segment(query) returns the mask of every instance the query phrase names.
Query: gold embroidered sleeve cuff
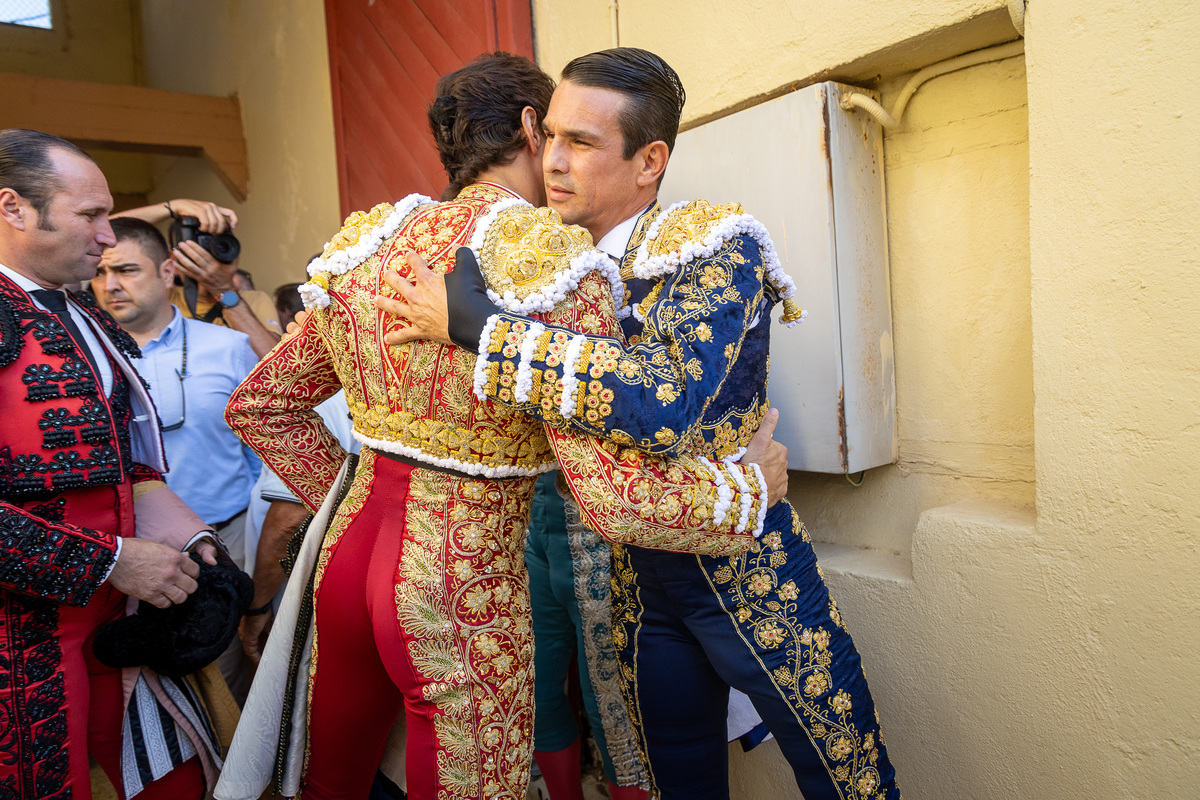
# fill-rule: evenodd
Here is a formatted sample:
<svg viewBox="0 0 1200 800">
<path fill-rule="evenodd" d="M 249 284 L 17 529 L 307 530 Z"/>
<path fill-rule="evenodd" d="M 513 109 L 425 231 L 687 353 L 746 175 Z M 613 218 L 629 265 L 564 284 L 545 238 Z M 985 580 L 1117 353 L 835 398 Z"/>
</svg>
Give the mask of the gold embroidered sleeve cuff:
<svg viewBox="0 0 1200 800">
<path fill-rule="evenodd" d="M 725 467 L 720 463 L 692 457 L 663 459 L 569 430 L 547 429 L 561 468 L 589 526 L 612 543 L 704 555 L 723 555 L 744 552 L 755 538 L 744 528 L 738 530 L 743 502 L 740 490 L 733 489 Z"/>
</svg>

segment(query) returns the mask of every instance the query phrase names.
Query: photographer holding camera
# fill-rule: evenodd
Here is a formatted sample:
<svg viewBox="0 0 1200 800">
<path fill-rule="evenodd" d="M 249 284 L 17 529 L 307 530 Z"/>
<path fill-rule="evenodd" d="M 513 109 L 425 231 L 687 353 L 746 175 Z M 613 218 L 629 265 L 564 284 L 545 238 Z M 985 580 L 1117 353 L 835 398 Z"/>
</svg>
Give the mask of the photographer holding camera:
<svg viewBox="0 0 1200 800">
<path fill-rule="evenodd" d="M 261 469 L 258 459 L 241 442 L 224 420 L 224 410 L 231 392 L 245 379 L 258 360 L 247 334 L 188 317 L 168 300 L 177 266 L 160 231 L 144 220 L 128 217 L 111 220 L 113 244 L 104 248 L 91 288 L 98 303 L 138 345 L 141 355 L 130 362 L 147 384 L 158 416 L 167 467 L 165 483 L 208 525 L 220 535 L 240 569 L 243 565 L 245 527 L 252 488 Z M 240 643 L 234 643 L 218 662 L 235 697 L 244 699 L 251 673 Z"/>
<path fill-rule="evenodd" d="M 235 212 L 210 202 L 187 199 L 175 200 L 113 214 L 113 218 L 132 217 L 155 225 L 171 218 L 171 258 L 184 280 L 184 287 L 172 287 L 169 297 L 171 303 L 179 308 L 184 317 L 199 319 L 228 327 L 249 336 L 251 348 L 259 359 L 279 341 L 281 331 L 270 296 L 258 290 L 235 290 L 234 277 L 237 273 L 240 244 L 231 232 L 238 222 Z"/>
</svg>

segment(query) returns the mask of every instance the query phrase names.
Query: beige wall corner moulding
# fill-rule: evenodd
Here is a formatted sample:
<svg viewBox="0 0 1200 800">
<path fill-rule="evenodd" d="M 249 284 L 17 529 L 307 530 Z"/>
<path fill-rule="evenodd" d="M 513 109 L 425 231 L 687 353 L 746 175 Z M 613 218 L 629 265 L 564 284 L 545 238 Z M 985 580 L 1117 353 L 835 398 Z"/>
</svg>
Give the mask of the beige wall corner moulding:
<svg viewBox="0 0 1200 800">
<path fill-rule="evenodd" d="M 238 99 L 176 92 L 139 87 L 50 78 L 0 72 L 0 95 L 6 99 L 0 107 L 0 128 L 20 127 L 39 130 L 58 135 L 84 147 L 123 151 L 204 157 L 237 201 L 245 201 L 249 191 L 248 159 Z"/>
</svg>

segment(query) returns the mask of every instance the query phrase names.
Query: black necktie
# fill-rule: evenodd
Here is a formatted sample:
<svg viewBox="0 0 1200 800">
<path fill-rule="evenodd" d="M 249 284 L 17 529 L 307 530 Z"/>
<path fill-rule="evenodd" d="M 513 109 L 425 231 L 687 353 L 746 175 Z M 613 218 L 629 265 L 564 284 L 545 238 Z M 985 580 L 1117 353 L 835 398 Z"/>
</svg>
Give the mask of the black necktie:
<svg viewBox="0 0 1200 800">
<path fill-rule="evenodd" d="M 46 309 L 55 315 L 67 330 L 70 335 L 75 341 L 77 348 L 88 361 L 98 382 L 100 378 L 100 373 L 96 362 L 87 341 L 74 320 L 68 309 L 67 297 L 63 291 L 59 290 L 39 289 L 30 292 Z"/>
</svg>

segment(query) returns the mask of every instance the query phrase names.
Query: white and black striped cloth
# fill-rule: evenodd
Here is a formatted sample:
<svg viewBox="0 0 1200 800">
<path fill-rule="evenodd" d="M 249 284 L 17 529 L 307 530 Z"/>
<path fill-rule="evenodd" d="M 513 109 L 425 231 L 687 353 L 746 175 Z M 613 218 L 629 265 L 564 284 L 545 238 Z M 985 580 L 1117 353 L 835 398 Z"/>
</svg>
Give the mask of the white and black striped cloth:
<svg viewBox="0 0 1200 800">
<path fill-rule="evenodd" d="M 158 701 L 143 672 L 139 676 L 126 711 L 122 739 L 122 777 L 126 798 L 133 798 L 146 786 L 197 754 L 196 744 Z M 166 695 L 189 723 L 219 768 L 221 761 L 215 731 L 199 697 L 187 680 L 158 675 L 157 680 Z"/>
</svg>

